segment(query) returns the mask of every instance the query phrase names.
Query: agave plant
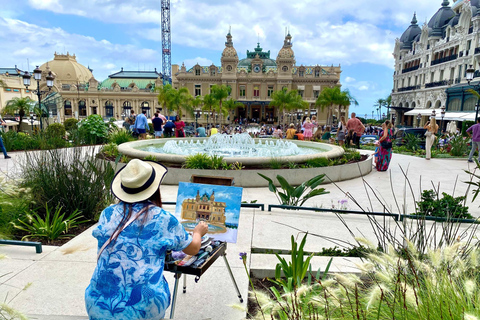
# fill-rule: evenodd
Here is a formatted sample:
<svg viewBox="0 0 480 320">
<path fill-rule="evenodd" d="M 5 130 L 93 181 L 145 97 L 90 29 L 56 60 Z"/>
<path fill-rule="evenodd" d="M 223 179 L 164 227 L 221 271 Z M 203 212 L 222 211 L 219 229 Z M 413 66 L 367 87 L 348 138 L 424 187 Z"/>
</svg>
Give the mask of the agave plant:
<svg viewBox="0 0 480 320">
<path fill-rule="evenodd" d="M 302 206 L 307 200 L 316 196 L 327 194 L 330 192 L 324 190 L 326 188 L 318 188 L 324 181 L 325 174 L 318 175 L 307 181 L 306 181 L 296 188 L 290 185 L 285 178 L 280 175 L 276 177 L 281 186 L 281 190 L 277 189 L 272 179 L 262 174 L 258 173 L 261 177 L 267 180 L 269 184 L 269 190 L 275 194 L 280 203 L 284 205 L 295 206 Z"/>
</svg>

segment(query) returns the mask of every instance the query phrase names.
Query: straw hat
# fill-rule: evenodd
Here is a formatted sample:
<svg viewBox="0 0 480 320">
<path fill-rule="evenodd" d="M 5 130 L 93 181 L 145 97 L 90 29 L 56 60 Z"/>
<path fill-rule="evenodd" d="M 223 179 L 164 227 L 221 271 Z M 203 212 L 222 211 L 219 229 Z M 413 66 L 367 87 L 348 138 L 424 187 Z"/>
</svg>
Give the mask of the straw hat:
<svg viewBox="0 0 480 320">
<path fill-rule="evenodd" d="M 137 159 L 133 159 L 124 167 L 118 171 L 113 180 L 111 190 L 114 195 L 123 202 L 130 203 L 140 202 L 149 199 L 158 189 L 162 181 L 164 176 L 168 171 L 166 167 L 159 163 L 152 161 L 144 161 Z"/>
</svg>

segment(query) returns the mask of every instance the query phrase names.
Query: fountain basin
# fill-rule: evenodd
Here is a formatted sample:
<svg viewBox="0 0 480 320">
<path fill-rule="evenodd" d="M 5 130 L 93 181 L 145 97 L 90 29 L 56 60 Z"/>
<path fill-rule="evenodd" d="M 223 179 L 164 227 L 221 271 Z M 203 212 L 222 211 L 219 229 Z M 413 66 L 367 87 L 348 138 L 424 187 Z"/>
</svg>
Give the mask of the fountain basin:
<svg viewBox="0 0 480 320">
<path fill-rule="evenodd" d="M 171 138 L 169 139 L 161 139 L 141 140 L 122 144 L 118 147 L 119 152 L 131 158 L 137 158 L 142 159 L 153 156 L 158 161 L 167 165 L 179 165 L 183 164 L 187 155 L 160 153 L 146 151 L 141 149 L 153 147 L 161 147 L 171 140 L 177 142 L 181 141 L 188 142 L 192 140 L 202 142 L 210 138 Z M 274 157 L 277 162 L 284 163 L 304 163 L 309 160 L 321 157 L 330 158 L 336 158 L 342 156 L 344 152 L 343 148 L 336 146 L 327 144 L 305 141 L 289 140 L 300 148 L 306 148 L 315 150 L 315 152 L 308 154 L 304 154 Z M 238 162 L 246 167 L 267 165 L 271 161 L 272 157 L 258 156 L 259 157 L 240 156 L 224 157 L 224 159 L 228 164 Z M 253 139 L 257 143 L 262 142 L 279 141 L 275 139 Z"/>
</svg>

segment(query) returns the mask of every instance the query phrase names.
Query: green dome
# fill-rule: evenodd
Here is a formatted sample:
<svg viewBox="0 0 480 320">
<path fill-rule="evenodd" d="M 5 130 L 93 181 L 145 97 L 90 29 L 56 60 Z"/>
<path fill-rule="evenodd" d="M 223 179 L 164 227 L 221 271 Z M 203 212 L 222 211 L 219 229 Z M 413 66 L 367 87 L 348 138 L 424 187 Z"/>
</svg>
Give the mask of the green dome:
<svg viewBox="0 0 480 320">
<path fill-rule="evenodd" d="M 251 65 L 253 58 L 254 60 L 258 54 L 259 57 L 263 62 L 263 66 L 268 67 L 276 67 L 277 65 L 275 61 L 271 59 L 270 58 L 270 51 L 264 53 L 262 48 L 261 48 L 259 42 L 253 52 L 248 51 L 247 49 L 247 58 L 240 60 L 238 64 L 238 67 L 247 67 Z"/>
</svg>

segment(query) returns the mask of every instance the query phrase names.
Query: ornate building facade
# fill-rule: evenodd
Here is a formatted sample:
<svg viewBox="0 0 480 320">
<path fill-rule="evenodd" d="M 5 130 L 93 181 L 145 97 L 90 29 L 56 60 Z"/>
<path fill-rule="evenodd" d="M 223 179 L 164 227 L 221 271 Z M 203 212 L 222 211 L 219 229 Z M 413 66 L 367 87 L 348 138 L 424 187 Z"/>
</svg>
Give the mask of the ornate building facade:
<svg viewBox="0 0 480 320">
<path fill-rule="evenodd" d="M 298 116 L 300 111 L 291 112 L 285 115 L 275 107 L 270 105 L 271 97 L 274 91 L 282 90 L 284 88 L 297 90 L 304 100 L 308 102 L 311 108 L 305 114 L 316 114 L 320 123 L 326 123 L 327 117 L 327 112 L 320 112 L 314 104 L 322 88 L 327 87 L 340 86 L 340 78 L 341 70 L 340 66 L 310 66 L 296 65 L 295 55 L 292 46 L 292 38 L 289 33 L 285 38 L 284 43 L 275 60 L 270 57 L 270 51 L 266 52 L 259 45 L 251 52 L 247 50 L 247 57 L 240 60 L 232 40 L 232 35 L 227 33 L 225 47 L 222 54 L 220 66 L 211 65 L 205 66 L 196 65 L 188 70 L 184 65 L 172 65 L 172 85 L 176 88 L 186 87 L 193 96 L 203 96 L 210 93 L 212 85 L 225 85 L 232 88 L 230 97 L 242 103 L 244 107 L 239 107 L 234 113 L 234 119 L 248 119 L 256 122 L 277 123 L 289 122 Z M 348 109 L 337 109 L 336 116 L 347 113 Z M 207 120 L 202 117 L 202 121 Z"/>
<path fill-rule="evenodd" d="M 194 221 L 198 219 L 204 219 L 210 223 L 224 225 L 226 220 L 225 212 L 226 206 L 226 202 L 219 202 L 215 201 L 215 195 L 214 190 L 211 195 L 205 194 L 201 197 L 198 190 L 195 199 L 185 199 L 182 204 L 181 218 L 185 220 L 190 220 Z"/>
<path fill-rule="evenodd" d="M 465 91 L 470 87 L 466 80 L 466 71 L 471 65 L 477 70 L 479 65 L 480 53 L 479 37 L 480 33 L 480 0 L 458 0 L 450 7 L 450 1 L 443 0 L 440 8 L 429 21 L 420 28 L 415 13 L 410 25 L 402 35 L 400 39 L 396 39 L 394 52 L 395 64 L 395 70 L 393 80 L 392 100 L 393 108 L 397 111 L 396 124 L 409 126 L 420 125 L 427 120 L 434 109 L 439 119 L 442 106 L 446 108 L 445 120 L 456 120 L 469 119 L 475 109 L 476 98 Z M 418 114 L 421 121 L 415 122 Z M 455 91 L 456 97 L 450 96 Z"/>
</svg>

